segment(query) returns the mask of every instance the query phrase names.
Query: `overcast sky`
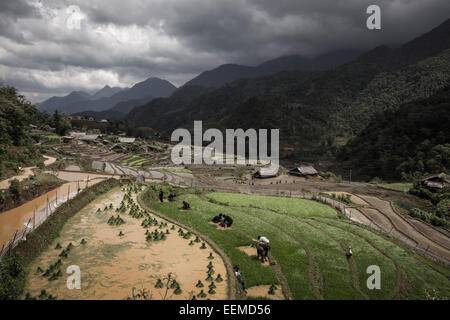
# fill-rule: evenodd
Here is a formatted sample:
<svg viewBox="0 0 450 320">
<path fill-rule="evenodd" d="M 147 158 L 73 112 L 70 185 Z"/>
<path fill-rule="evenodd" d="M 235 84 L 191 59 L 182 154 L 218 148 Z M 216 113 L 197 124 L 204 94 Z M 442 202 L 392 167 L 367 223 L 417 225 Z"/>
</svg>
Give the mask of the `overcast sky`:
<svg viewBox="0 0 450 320">
<path fill-rule="evenodd" d="M 61 0 L 20 0 L 6 1 L 0 0 L 0 82 L 15 86 L 32 102 L 39 102 L 53 95 L 64 95 L 73 90 L 95 91 L 106 85 L 126 87 L 152 76 L 163 78 L 179 86 L 199 73 L 225 63 L 236 63 L 252 65 L 283 55 L 298 54 L 313 56 L 337 49 L 370 49 L 381 44 L 392 44 L 405 42 L 431 29 L 450 17 L 450 0 L 224 0 Z M 366 25 L 366 9 L 371 3 L 381 6 L 381 30 L 367 30 Z"/>
</svg>

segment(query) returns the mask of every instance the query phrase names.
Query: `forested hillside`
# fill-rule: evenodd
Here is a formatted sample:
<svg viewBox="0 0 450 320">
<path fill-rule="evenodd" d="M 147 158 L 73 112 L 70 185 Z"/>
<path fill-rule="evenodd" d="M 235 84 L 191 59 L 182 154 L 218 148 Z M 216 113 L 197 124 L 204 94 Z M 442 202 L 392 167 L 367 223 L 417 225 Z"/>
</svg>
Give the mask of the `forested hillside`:
<svg viewBox="0 0 450 320">
<path fill-rule="evenodd" d="M 157 99 L 141 107 L 133 109 L 128 116 L 128 121 L 140 126 L 149 126 L 168 134 L 177 127 L 191 128 L 194 120 L 203 120 L 205 126 L 221 128 L 279 128 L 282 142 L 295 147 L 294 158 L 301 161 L 313 161 L 334 155 L 336 150 L 361 131 L 369 122 L 372 116 L 383 110 L 395 109 L 405 103 L 430 96 L 450 82 L 450 19 L 438 27 L 398 48 L 390 48 L 383 45 L 362 55 L 358 59 L 331 70 L 309 73 L 297 71 L 283 72 L 270 76 L 253 79 L 238 80 L 219 88 L 211 90 L 195 90 L 195 94 L 187 94 L 191 87 L 185 87 L 183 93 L 164 99 Z M 189 99 L 184 99 L 183 95 L 188 95 Z"/>
<path fill-rule="evenodd" d="M 39 151 L 34 145 L 35 141 L 31 137 L 31 131 L 30 124 L 43 124 L 47 123 L 47 119 L 33 106 L 25 100 L 23 96 L 19 95 L 16 89 L 12 87 L 0 87 L 0 177 L 12 171 L 17 171 L 19 166 L 34 165 L 44 160 Z"/>
<path fill-rule="evenodd" d="M 347 161 L 348 167 L 352 168 L 356 178 L 369 179 L 376 177 L 382 177 L 386 179 L 398 180 L 402 178 L 409 179 L 427 174 L 450 171 L 450 85 L 428 98 L 417 100 L 403 105 L 396 110 L 389 110 L 378 114 L 360 134 L 349 142 L 347 146 L 342 150 L 341 160 Z"/>
</svg>

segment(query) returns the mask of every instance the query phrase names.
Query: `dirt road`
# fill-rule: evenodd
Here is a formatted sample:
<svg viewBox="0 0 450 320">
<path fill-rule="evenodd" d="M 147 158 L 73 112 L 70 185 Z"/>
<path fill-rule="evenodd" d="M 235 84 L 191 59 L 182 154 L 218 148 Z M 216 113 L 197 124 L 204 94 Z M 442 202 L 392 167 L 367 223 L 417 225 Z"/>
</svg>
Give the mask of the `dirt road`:
<svg viewBox="0 0 450 320">
<path fill-rule="evenodd" d="M 36 166 L 32 166 L 30 167 L 26 167 L 21 169 L 21 173 L 20 174 L 1 181 L 0 182 L 0 189 L 8 189 L 11 181 L 15 179 L 21 181 L 33 175 L 33 170 L 37 168 Z M 56 158 L 48 156 L 43 157 L 47 159 L 45 160 L 44 161 L 44 166 L 48 166 L 52 164 L 56 161 Z"/>
</svg>

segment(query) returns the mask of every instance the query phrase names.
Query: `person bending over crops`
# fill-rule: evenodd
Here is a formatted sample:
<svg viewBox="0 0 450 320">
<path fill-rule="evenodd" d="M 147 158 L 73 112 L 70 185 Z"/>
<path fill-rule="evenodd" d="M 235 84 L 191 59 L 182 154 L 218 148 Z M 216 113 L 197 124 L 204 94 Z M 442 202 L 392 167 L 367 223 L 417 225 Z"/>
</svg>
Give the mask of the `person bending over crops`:
<svg viewBox="0 0 450 320">
<path fill-rule="evenodd" d="M 264 258 L 267 258 L 270 247 L 270 243 L 269 239 L 264 236 L 258 236 L 258 242 L 256 246 L 258 251 L 258 248 L 262 248 L 263 249 L 262 258 L 262 262 L 264 262 Z M 258 252 L 258 256 L 260 255 Z"/>
<path fill-rule="evenodd" d="M 230 216 L 224 215 L 223 215 L 223 226 L 226 228 L 232 227 L 231 226 L 233 222 L 233 220 Z"/>
<path fill-rule="evenodd" d="M 219 215 L 214 216 L 212 220 L 214 223 L 218 223 L 222 221 L 223 216 L 222 213 L 217 214 Z"/>
</svg>

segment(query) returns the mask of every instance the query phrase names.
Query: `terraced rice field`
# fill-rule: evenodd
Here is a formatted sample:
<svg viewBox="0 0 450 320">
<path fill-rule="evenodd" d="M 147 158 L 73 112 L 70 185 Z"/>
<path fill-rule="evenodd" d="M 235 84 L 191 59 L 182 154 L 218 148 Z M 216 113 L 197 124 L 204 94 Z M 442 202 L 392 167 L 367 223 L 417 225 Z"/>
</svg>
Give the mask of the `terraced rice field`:
<svg viewBox="0 0 450 320">
<path fill-rule="evenodd" d="M 450 298 L 450 270 L 427 259 L 393 239 L 343 218 L 339 218 L 337 212 L 329 206 L 310 200 L 281 197 L 260 196 L 226 193 L 195 194 L 177 190 L 180 194 L 174 202 L 160 203 L 156 201 L 156 188 L 150 189 L 140 199 L 141 203 L 150 208 L 156 213 L 177 221 L 207 236 L 222 249 L 234 265 L 239 265 L 247 287 L 255 288 L 274 284 L 282 288 L 284 298 L 299 299 L 425 299 L 432 295 L 446 299 Z M 271 263 L 263 266 L 256 258 L 243 252 L 242 247 L 247 247 L 252 244 L 259 234 L 270 238 L 271 248 Z M 372 265 L 380 266 L 381 274 L 381 288 L 370 290 L 366 285 L 368 277 L 367 268 Z M 218 213 L 229 215 L 235 220 L 231 229 L 219 228 L 209 221 Z M 188 201 L 192 210 L 180 210 L 182 201 Z M 237 289 L 241 298 L 253 298 L 251 289 L 247 295 Z M 346 258 L 346 252 L 350 246 L 354 254 L 351 258 Z M 267 292 L 263 297 L 272 298 Z M 170 191 L 166 185 L 165 191 Z"/>
<path fill-rule="evenodd" d="M 198 299 L 229 299 L 228 289 L 227 272 L 220 256 L 203 239 L 160 218 L 153 217 L 135 203 L 135 187 L 128 186 L 121 189 L 115 188 L 89 204 L 68 221 L 61 231 L 59 236 L 32 264 L 27 278 L 24 296 L 37 297 L 43 290 L 59 299 L 121 299 L 132 298 L 134 292 L 139 293 L 142 288 L 148 293 L 146 299 L 183 300 L 190 299 L 194 296 Z M 68 290 L 66 283 L 65 271 L 69 265 L 77 265 L 81 271 L 81 290 Z M 169 274 L 174 282 L 170 282 L 170 290 L 166 292 L 167 278 Z"/>
<path fill-rule="evenodd" d="M 149 160 L 141 157 L 142 156 L 137 155 L 133 155 L 131 156 L 126 158 L 121 161 L 122 164 L 133 167 L 138 168 L 140 168 L 144 166 L 149 164 Z"/>
</svg>

